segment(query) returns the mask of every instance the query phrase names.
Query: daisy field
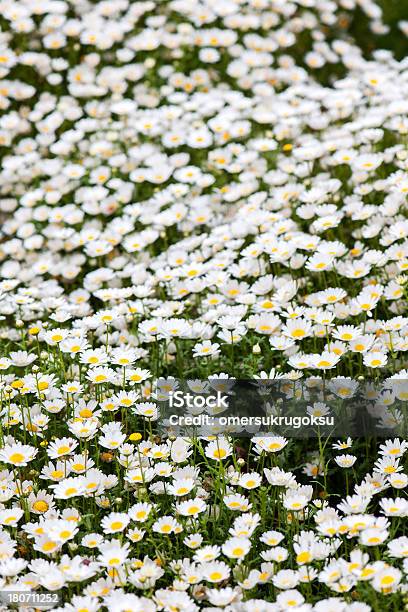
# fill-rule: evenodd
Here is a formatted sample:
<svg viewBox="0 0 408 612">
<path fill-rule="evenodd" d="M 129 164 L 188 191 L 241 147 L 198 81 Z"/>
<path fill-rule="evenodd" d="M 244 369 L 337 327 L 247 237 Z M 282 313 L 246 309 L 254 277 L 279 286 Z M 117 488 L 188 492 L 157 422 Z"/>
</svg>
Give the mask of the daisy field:
<svg viewBox="0 0 408 612">
<path fill-rule="evenodd" d="M 0 611 L 52 609 L 58 612 L 366 612 L 401 611 L 408 607 L 407 461 L 408 341 L 408 9 L 403 2 L 372 0 L 0 0 Z M 261 394 L 269 417 L 293 403 L 303 405 L 308 421 L 333 416 L 332 400 L 346 416 L 335 435 L 305 429 L 208 427 L 198 433 L 164 427 L 163 401 L 182 387 L 208 399 L 210 391 L 226 391 L 241 406 L 245 400 L 232 388 L 241 381 Z M 364 429 L 362 387 L 373 430 Z M 255 414 L 262 399 L 249 405 L 249 415 Z M 282 393 L 275 403 L 270 398 L 276 388 Z"/>
</svg>

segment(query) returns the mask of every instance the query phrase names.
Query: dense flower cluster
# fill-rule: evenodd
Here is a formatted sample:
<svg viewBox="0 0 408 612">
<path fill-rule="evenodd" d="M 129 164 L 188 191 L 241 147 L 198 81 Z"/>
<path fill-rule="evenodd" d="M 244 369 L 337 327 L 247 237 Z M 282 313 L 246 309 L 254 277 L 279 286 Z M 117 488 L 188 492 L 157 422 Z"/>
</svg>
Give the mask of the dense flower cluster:
<svg viewBox="0 0 408 612">
<path fill-rule="evenodd" d="M 0 589 L 62 591 L 61 612 L 110 612 L 223 610 L 231 612 L 361 612 L 402 607 L 407 588 L 408 540 L 403 528 L 408 511 L 404 457 L 408 444 L 400 439 L 295 442 L 274 434 L 243 440 L 220 435 L 191 439 L 156 434 L 158 376 L 226 381 L 230 378 L 340 378 L 351 388 L 355 377 L 407 379 L 408 321 L 407 309 L 408 271 L 408 60 L 397 61 L 389 51 L 377 50 L 368 59 L 346 31 L 357 9 L 376 35 L 386 31 L 378 4 L 371 0 L 176 0 L 170 1 L 0 0 L 0 216 L 0 417 Z M 393 403 L 392 392 L 381 397 L 384 407 Z"/>
</svg>

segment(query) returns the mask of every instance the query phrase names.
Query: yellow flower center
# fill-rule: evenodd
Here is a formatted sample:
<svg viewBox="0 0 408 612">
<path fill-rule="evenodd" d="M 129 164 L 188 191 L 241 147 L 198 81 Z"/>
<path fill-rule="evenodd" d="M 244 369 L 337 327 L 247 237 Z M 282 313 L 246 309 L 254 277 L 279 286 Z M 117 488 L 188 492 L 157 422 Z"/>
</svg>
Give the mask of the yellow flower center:
<svg viewBox="0 0 408 612">
<path fill-rule="evenodd" d="M 111 529 L 114 530 L 118 530 L 122 528 L 123 527 L 123 523 L 120 521 L 116 521 L 111 524 Z"/>
<path fill-rule="evenodd" d="M 48 503 L 42 500 L 39 500 L 33 503 L 33 509 L 37 511 L 42 513 L 47 511 L 49 507 Z"/>
<path fill-rule="evenodd" d="M 20 453 L 16 452 L 18 453 L 13 453 L 9 458 L 10 462 L 17 464 L 23 463 L 25 459 L 25 456 L 21 453 Z"/>
<path fill-rule="evenodd" d="M 66 445 L 64 446 L 59 447 L 57 451 L 58 455 L 62 455 L 67 453 L 70 452 L 70 447 Z"/>
<path fill-rule="evenodd" d="M 296 561 L 299 563 L 307 563 L 311 560 L 311 556 L 310 552 L 306 551 L 299 553 L 296 558 Z"/>
<path fill-rule="evenodd" d="M 84 408 L 86 409 L 82 409 L 79 413 L 82 418 L 88 418 L 92 417 L 92 411 L 88 409 Z"/>
<path fill-rule="evenodd" d="M 107 377 L 103 374 L 100 374 L 96 376 L 95 379 L 96 382 L 101 382 L 105 381 Z"/>
<path fill-rule="evenodd" d="M 120 559 L 118 558 L 114 558 L 110 559 L 108 563 L 109 563 L 110 567 L 111 566 L 119 565 L 120 563 Z"/>
<path fill-rule="evenodd" d="M 59 470 L 53 470 L 50 475 L 54 478 L 62 478 L 64 475 L 63 471 Z"/>
</svg>

